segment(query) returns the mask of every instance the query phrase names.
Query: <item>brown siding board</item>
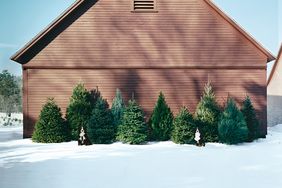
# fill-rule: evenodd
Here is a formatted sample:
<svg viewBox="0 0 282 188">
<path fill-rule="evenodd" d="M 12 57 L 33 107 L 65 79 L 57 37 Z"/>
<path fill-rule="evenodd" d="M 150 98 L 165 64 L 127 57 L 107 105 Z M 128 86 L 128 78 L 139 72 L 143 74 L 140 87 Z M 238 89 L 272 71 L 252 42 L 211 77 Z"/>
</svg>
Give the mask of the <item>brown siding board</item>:
<svg viewBox="0 0 282 188">
<path fill-rule="evenodd" d="M 28 102 L 28 71 L 27 69 L 23 69 L 23 101 L 23 125 L 24 123 L 23 132 L 23 136 L 24 138 L 29 137 L 31 136 L 33 127 L 35 125 L 30 124 L 31 122 L 29 120 Z"/>
<path fill-rule="evenodd" d="M 194 66 L 198 65 L 205 66 L 210 65 L 214 66 L 229 65 L 243 66 L 258 65 L 265 65 L 265 55 L 258 51 L 256 47 L 252 44 L 244 37 L 237 30 L 218 15 L 206 2 L 197 0 L 168 2 L 169 0 L 158 1 L 158 13 L 147 13 L 135 14 L 130 12 L 132 3 L 126 0 L 117 1 L 111 0 L 109 1 L 99 1 L 61 33 L 27 64 L 29 67 L 36 66 L 47 66 L 51 67 L 62 66 L 89 66 L 90 63 L 97 67 L 101 66 L 114 67 L 118 65 L 125 67 L 138 66 L 158 66 L 162 65 L 187 66 Z"/>
<path fill-rule="evenodd" d="M 265 70 L 261 69 L 253 69 L 251 75 L 249 70 L 243 69 L 236 69 L 232 70 L 228 69 L 223 70 L 197 69 L 105 69 L 78 70 L 73 69 L 30 69 L 28 80 L 28 97 L 33 100 L 29 100 L 29 109 L 30 125 L 35 122 L 44 103 L 47 97 L 54 97 L 64 113 L 74 86 L 79 82 L 84 82 L 87 88 L 91 89 L 98 86 L 103 96 L 107 99 L 110 104 L 117 88 L 121 89 L 126 100 L 128 100 L 134 91 L 137 100 L 143 107 L 146 113 L 147 117 L 149 117 L 160 91 L 164 91 L 167 101 L 175 114 L 182 105 L 187 105 L 191 111 L 194 111 L 197 104 L 200 98 L 204 84 L 210 79 L 214 86 L 218 101 L 223 105 L 228 95 L 235 97 L 238 102 L 241 102 L 247 94 L 251 96 L 258 111 L 261 119 L 264 124 L 265 114 L 265 90 L 264 86 L 265 78 Z"/>
</svg>

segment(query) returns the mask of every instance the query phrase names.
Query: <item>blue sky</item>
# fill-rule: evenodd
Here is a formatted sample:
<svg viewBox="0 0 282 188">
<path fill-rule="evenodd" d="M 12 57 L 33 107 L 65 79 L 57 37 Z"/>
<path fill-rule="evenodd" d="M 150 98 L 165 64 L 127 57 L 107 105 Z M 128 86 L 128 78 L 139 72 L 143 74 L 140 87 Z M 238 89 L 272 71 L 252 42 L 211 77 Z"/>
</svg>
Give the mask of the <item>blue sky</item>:
<svg viewBox="0 0 282 188">
<path fill-rule="evenodd" d="M 24 45 L 43 29 L 59 15 L 69 6 L 75 1 L 73 0 L 0 0 L 0 71 L 7 69 L 14 74 L 21 75 L 21 66 L 18 64 L 9 60 L 10 56 L 12 55 L 20 48 Z M 282 4 L 281 0 L 214 0 L 215 4 L 217 5 L 240 25 L 259 42 L 276 56 L 282 40 Z"/>
</svg>

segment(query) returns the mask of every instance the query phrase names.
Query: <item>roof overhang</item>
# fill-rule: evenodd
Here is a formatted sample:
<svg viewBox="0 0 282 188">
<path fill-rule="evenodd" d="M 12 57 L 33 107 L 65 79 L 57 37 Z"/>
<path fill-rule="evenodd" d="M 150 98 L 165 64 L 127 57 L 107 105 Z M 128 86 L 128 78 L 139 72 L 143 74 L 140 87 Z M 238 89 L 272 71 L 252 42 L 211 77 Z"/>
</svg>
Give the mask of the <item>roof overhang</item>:
<svg viewBox="0 0 282 188">
<path fill-rule="evenodd" d="M 267 82 L 267 86 L 269 84 L 272 78 L 277 67 L 278 63 L 281 59 L 282 57 L 281 58 L 282 54 L 282 43 L 276 60 L 273 66 L 268 79 Z"/>
<path fill-rule="evenodd" d="M 9 58 L 12 60 L 17 62 L 21 64 L 23 64 L 27 63 L 24 57 L 25 53 L 29 50 L 38 42 L 48 33 L 50 32 L 58 25 L 72 12 L 80 6 L 85 0 L 76 0 L 73 4 L 60 15 L 51 23 L 38 34 L 25 45 L 20 49 L 13 55 Z"/>
</svg>

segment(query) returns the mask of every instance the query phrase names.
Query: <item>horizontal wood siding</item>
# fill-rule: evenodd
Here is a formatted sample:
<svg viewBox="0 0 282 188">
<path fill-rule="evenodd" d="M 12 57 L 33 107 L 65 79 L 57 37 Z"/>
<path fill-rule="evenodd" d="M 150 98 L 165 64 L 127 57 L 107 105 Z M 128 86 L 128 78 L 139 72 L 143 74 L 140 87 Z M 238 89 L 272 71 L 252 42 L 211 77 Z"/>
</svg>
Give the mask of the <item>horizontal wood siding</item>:
<svg viewBox="0 0 282 188">
<path fill-rule="evenodd" d="M 32 133 L 31 131 L 33 128 L 34 124 L 33 120 L 28 117 L 30 117 L 28 109 L 28 75 L 28 70 L 24 69 L 23 70 L 23 86 L 22 88 L 23 98 L 22 102 L 23 106 L 23 136 L 24 138 L 29 137 L 30 137 Z"/>
<path fill-rule="evenodd" d="M 78 66 L 110 68 L 129 67 L 161 67 L 165 66 L 174 67 L 217 66 L 266 66 L 266 56 L 261 52 L 248 40 L 224 19 L 203 0 L 163 0 L 157 1 L 157 13 L 132 13 L 132 0 L 100 0 L 61 33 L 28 63 L 23 66 L 28 67 L 40 66 L 41 67 L 76 67 Z"/>
<path fill-rule="evenodd" d="M 95 3 L 91 1 L 85 1 L 85 12 L 83 8 L 75 12 L 52 33 L 48 35 L 50 42 L 45 38 L 36 50 L 40 51 L 27 64 L 22 65 L 26 69 L 25 80 L 25 92 L 26 96 L 24 106 L 27 116 L 24 131 L 25 136 L 31 136 L 34 124 L 47 97 L 54 97 L 64 112 L 72 92 L 73 87 L 79 82 L 84 82 L 89 89 L 98 86 L 103 95 L 110 103 L 117 87 L 121 89 L 126 100 L 130 98 L 133 92 L 135 97 L 144 108 L 147 117 L 149 117 L 159 93 L 162 90 L 175 114 L 183 104 L 188 106 L 190 110 L 194 111 L 201 95 L 204 84 L 210 79 L 213 83 L 219 103 L 223 104 L 227 96 L 233 96 L 240 103 L 247 93 L 252 97 L 262 123 L 262 131 L 266 134 L 266 55 L 261 51 L 234 27 L 224 19 L 204 0 L 157 0 L 156 11 L 148 13 L 132 13 L 132 0 L 99 0 Z"/>
<path fill-rule="evenodd" d="M 133 92 L 135 97 L 145 110 L 147 118 L 149 117 L 160 91 L 163 91 L 169 105 L 175 113 L 184 105 L 189 107 L 190 111 L 194 111 L 197 104 L 200 98 L 204 84 L 210 79 L 215 89 L 218 101 L 223 105 L 228 95 L 236 98 L 238 102 L 242 101 L 246 94 L 250 95 L 262 121 L 262 128 L 265 133 L 266 117 L 266 108 L 265 99 L 266 95 L 265 82 L 265 69 L 255 69 L 251 71 L 244 69 L 227 69 L 223 70 L 207 69 L 94 69 L 90 70 L 62 69 L 28 69 L 28 108 L 29 122 L 28 129 L 25 133 L 29 136 L 32 132 L 34 123 L 38 116 L 42 106 L 48 97 L 54 97 L 64 113 L 72 92 L 73 87 L 79 82 L 84 82 L 88 89 L 95 88 L 97 85 L 103 96 L 107 99 L 110 104 L 115 93 L 116 88 L 120 88 L 126 100 L 130 98 Z"/>
</svg>

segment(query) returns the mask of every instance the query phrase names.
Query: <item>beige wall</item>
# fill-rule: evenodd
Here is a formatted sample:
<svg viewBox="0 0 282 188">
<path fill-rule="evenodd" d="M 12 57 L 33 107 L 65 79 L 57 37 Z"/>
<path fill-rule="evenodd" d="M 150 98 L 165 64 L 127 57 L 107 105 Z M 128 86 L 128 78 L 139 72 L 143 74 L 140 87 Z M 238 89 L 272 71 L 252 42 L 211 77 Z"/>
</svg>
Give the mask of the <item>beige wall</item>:
<svg viewBox="0 0 282 188">
<path fill-rule="evenodd" d="M 267 107 L 268 105 L 267 112 L 267 119 L 268 126 L 274 126 L 278 124 L 282 124 L 282 96 L 278 96 L 268 95 L 267 98 Z"/>
<path fill-rule="evenodd" d="M 280 54 L 276 63 L 276 67 L 274 64 L 274 70 L 271 76 L 270 75 L 270 80 L 267 87 L 267 100 L 268 110 L 267 112 L 268 126 L 273 126 L 278 124 L 282 124 L 282 61 L 282 54 L 280 49 Z"/>
</svg>

